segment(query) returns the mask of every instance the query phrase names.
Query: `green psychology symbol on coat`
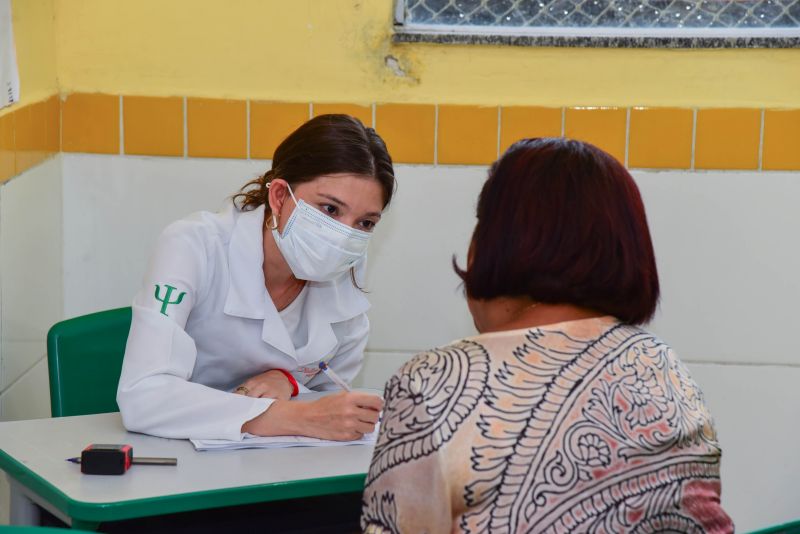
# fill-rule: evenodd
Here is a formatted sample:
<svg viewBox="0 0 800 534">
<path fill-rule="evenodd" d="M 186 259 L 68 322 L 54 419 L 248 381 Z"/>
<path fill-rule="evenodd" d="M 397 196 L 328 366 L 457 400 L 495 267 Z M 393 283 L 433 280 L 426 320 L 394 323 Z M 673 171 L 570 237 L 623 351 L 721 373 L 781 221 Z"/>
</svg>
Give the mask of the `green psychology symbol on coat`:
<svg viewBox="0 0 800 534">
<path fill-rule="evenodd" d="M 157 283 L 155 286 L 155 299 L 162 303 L 160 312 L 168 317 L 167 310 L 168 305 L 173 304 L 180 304 L 183 298 L 186 294 L 186 292 L 180 292 L 175 300 L 170 300 L 173 291 L 178 289 L 170 285 L 165 284 L 166 289 L 165 294 L 163 298 L 159 296 L 161 292 L 161 287 Z"/>
</svg>

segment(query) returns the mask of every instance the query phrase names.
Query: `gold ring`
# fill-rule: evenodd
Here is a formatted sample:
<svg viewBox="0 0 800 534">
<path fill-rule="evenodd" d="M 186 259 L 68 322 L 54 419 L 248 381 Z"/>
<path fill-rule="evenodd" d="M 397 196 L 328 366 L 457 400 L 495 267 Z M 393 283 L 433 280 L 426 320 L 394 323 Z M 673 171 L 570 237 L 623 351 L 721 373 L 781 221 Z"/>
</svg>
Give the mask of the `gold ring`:
<svg viewBox="0 0 800 534">
<path fill-rule="evenodd" d="M 243 386 L 239 386 L 233 391 L 236 392 L 242 391 L 244 395 L 247 395 L 249 393 L 249 389 L 247 387 Z"/>
</svg>

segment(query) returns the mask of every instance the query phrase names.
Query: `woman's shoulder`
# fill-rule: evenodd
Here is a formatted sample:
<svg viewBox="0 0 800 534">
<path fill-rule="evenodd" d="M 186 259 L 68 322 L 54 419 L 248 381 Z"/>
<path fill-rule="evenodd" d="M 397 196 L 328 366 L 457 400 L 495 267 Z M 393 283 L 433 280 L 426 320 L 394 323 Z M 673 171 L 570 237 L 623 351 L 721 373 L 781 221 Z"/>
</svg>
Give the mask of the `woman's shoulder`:
<svg viewBox="0 0 800 534">
<path fill-rule="evenodd" d="M 460 362 L 467 364 L 469 359 L 488 362 L 488 354 L 485 346 L 481 342 L 477 335 L 475 338 L 464 338 L 455 340 L 448 344 L 422 351 L 414 355 L 396 371 L 395 376 L 399 375 L 423 372 L 430 373 L 436 373 L 453 369 L 441 367 L 450 362 Z"/>
<path fill-rule="evenodd" d="M 550 361 L 549 367 L 574 364 L 581 360 L 583 367 L 605 364 L 620 358 L 637 358 L 641 355 L 656 354 L 671 362 L 680 363 L 673 349 L 656 335 L 638 326 L 623 323 L 610 315 L 585 319 L 562 322 L 515 330 L 478 334 L 455 342 L 450 346 L 462 346 L 468 343 L 477 344 L 493 354 L 495 361 L 504 360 L 535 362 L 540 360 Z"/>
<path fill-rule="evenodd" d="M 602 360 L 606 363 L 624 356 L 629 360 L 649 356 L 661 358 L 673 365 L 683 366 L 672 348 L 654 334 L 640 327 L 622 323 L 612 317 L 601 317 L 585 320 L 573 321 L 516 330 L 484 333 L 455 340 L 445 345 L 419 352 L 398 369 L 396 375 L 423 372 L 429 374 L 446 371 L 442 366 L 445 361 L 470 363 L 488 361 L 491 352 L 494 364 L 510 359 L 518 362 L 545 357 L 556 358 L 567 363 L 574 363 L 579 356 L 586 358 L 593 355 L 598 363 Z"/>
<path fill-rule="evenodd" d="M 416 354 L 396 371 L 386 383 L 386 398 L 411 396 L 416 404 L 436 402 L 439 398 L 448 397 L 456 403 L 461 403 L 474 407 L 483 395 L 485 385 L 489 377 L 491 364 L 489 351 L 482 344 L 470 339 L 461 339 L 444 346 L 430 349 Z"/>
<path fill-rule="evenodd" d="M 647 330 L 611 320 L 571 323 L 473 336 L 416 354 L 393 374 L 386 386 L 387 398 L 413 398 L 417 404 L 434 404 L 443 399 L 462 399 L 465 409 L 507 395 L 520 399 L 537 399 L 557 410 L 577 410 L 572 416 L 616 419 L 622 413 L 626 429 L 640 433 L 660 429 L 666 421 L 675 432 L 678 442 L 695 439 L 699 432 L 707 443 L 715 443 L 712 419 L 705 403 L 702 391 L 693 379 L 689 370 L 669 346 Z M 605 414 L 598 414 L 604 407 L 613 410 Z M 532 407 L 531 417 L 538 414 Z"/>
<path fill-rule="evenodd" d="M 367 484 L 391 468 L 435 453 L 451 441 L 460 429 L 471 427 L 464 422 L 474 415 L 485 400 L 485 386 L 490 373 L 489 355 L 480 345 L 468 340 L 460 340 L 445 346 L 418 353 L 397 370 L 388 380 L 384 389 L 384 416 L 381 423 L 381 432 L 375 448 Z"/>
<path fill-rule="evenodd" d="M 164 228 L 159 236 L 160 240 L 172 241 L 176 240 L 198 245 L 203 245 L 210 239 L 220 239 L 228 241 L 235 225 L 238 213 L 231 203 L 227 203 L 219 212 L 203 211 L 196 211 L 183 218 L 173 221 Z"/>
</svg>

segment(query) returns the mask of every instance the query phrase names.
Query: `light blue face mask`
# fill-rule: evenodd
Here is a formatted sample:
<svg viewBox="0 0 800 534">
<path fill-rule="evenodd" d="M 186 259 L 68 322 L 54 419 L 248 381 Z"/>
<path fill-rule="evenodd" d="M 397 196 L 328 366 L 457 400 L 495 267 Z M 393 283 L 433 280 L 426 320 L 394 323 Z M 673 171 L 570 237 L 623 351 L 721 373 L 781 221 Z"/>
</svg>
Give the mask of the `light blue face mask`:
<svg viewBox="0 0 800 534">
<path fill-rule="evenodd" d="M 289 192 L 296 206 L 281 235 L 276 228 L 271 231 L 281 253 L 295 276 L 299 279 L 319 282 L 334 280 L 351 269 L 358 261 L 364 257 L 372 234 L 352 228 L 339 222 L 301 200 L 297 200 L 289 186 Z"/>
</svg>

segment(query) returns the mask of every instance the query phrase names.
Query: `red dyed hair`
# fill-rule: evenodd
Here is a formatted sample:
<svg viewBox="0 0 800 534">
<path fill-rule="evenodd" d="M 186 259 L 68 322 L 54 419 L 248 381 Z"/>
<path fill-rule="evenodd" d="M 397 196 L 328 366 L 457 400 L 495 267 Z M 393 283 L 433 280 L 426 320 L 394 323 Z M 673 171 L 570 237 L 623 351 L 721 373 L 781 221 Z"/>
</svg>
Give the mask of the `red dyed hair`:
<svg viewBox="0 0 800 534">
<path fill-rule="evenodd" d="M 454 261 L 454 268 L 465 284 L 467 294 L 474 299 L 526 296 L 537 302 L 573 304 L 611 315 L 629 324 L 643 324 L 653 317 L 659 298 L 659 284 L 655 258 L 641 195 L 631 175 L 616 159 L 591 144 L 562 138 L 523 139 L 513 145 L 492 166 L 478 201 L 476 227 L 473 234 L 470 260 L 467 270 L 460 270 Z"/>
</svg>

